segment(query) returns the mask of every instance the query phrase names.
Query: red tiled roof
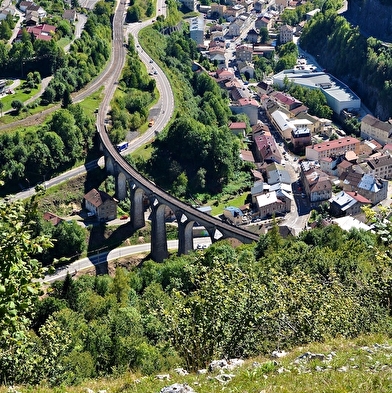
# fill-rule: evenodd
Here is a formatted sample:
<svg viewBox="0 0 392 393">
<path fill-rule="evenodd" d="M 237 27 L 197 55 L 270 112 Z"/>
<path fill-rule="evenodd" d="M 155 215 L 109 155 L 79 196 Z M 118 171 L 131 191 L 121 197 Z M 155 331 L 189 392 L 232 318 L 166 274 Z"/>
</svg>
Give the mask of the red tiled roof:
<svg viewBox="0 0 392 393">
<path fill-rule="evenodd" d="M 259 106 L 259 103 L 254 99 L 244 98 L 242 98 L 238 100 L 239 105 L 243 106 L 248 105 Z"/>
<path fill-rule="evenodd" d="M 246 123 L 244 122 L 233 122 L 229 125 L 229 129 L 246 129 Z"/>
<path fill-rule="evenodd" d="M 97 207 L 101 206 L 105 201 L 109 199 L 113 199 L 112 197 L 105 192 L 100 190 L 92 189 L 86 195 L 85 193 L 84 199 L 89 202 L 94 206 Z"/>
<path fill-rule="evenodd" d="M 255 162 L 252 151 L 247 150 L 241 150 L 240 152 L 242 160 L 244 161 L 251 162 Z"/>
<path fill-rule="evenodd" d="M 358 143 L 359 145 L 360 141 L 358 139 L 350 137 L 346 137 L 344 138 L 338 139 L 330 141 L 323 142 L 315 145 L 313 147 L 314 150 L 321 151 L 329 150 L 334 148 L 347 146 L 353 144 Z"/>
<path fill-rule="evenodd" d="M 347 194 L 356 200 L 361 203 L 364 203 L 371 204 L 371 201 L 361 195 L 355 191 L 356 192 L 352 192 L 346 191 Z"/>
</svg>

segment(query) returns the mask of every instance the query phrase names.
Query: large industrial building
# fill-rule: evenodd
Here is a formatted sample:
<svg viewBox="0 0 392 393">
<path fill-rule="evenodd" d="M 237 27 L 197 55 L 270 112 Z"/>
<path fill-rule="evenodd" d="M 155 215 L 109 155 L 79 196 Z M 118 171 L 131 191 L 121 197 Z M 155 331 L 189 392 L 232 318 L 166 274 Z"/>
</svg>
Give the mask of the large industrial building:
<svg viewBox="0 0 392 393">
<path fill-rule="evenodd" d="M 335 113 L 339 115 L 344 110 L 352 111 L 359 110 L 361 105 L 361 101 L 359 97 L 354 94 L 345 84 L 335 78 L 331 75 L 324 72 L 315 72 L 315 67 L 301 66 L 293 69 L 285 70 L 273 76 L 273 83 L 281 87 L 283 87 L 287 81 L 294 84 L 313 89 L 319 89 L 325 96 L 327 100 L 327 103 Z"/>
</svg>

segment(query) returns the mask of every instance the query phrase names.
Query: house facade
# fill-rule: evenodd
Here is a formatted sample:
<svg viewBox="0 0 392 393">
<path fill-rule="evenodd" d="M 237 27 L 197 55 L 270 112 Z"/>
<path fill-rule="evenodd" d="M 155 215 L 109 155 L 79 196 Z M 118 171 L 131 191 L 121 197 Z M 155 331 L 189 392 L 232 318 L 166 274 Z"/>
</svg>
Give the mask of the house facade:
<svg viewBox="0 0 392 393">
<path fill-rule="evenodd" d="M 250 62 L 252 61 L 253 53 L 253 49 L 251 45 L 241 45 L 236 48 L 236 59 L 242 61 L 246 62 Z"/>
<path fill-rule="evenodd" d="M 258 211 L 260 218 L 270 217 L 278 213 L 285 213 L 290 210 L 290 206 L 289 202 L 287 207 L 286 201 L 279 199 L 276 191 L 272 191 L 274 192 L 270 192 L 256 196 L 256 203 Z"/>
<path fill-rule="evenodd" d="M 109 195 L 106 192 L 95 189 L 92 189 L 84 196 L 85 208 L 96 216 L 98 220 L 102 221 L 106 221 L 115 219 L 117 215 L 117 202 Z"/>
<path fill-rule="evenodd" d="M 254 154 L 256 158 L 257 162 L 262 162 L 260 163 L 269 162 L 276 162 L 280 164 L 282 162 L 283 158 L 277 145 L 274 137 L 270 133 L 266 133 L 262 134 L 258 133 L 253 136 L 254 142 Z"/>
<path fill-rule="evenodd" d="M 388 122 L 384 122 L 380 120 L 369 114 L 367 114 L 361 121 L 361 137 L 365 139 L 374 139 L 378 142 L 383 145 L 390 143 L 392 143 L 392 124 Z"/>
<path fill-rule="evenodd" d="M 370 158 L 367 162 L 369 169 L 369 173 L 376 177 L 385 179 L 390 180 L 392 179 L 392 157 L 390 154 L 386 154 L 375 158 Z"/>
<path fill-rule="evenodd" d="M 204 18 L 193 18 L 191 19 L 190 28 L 190 38 L 194 40 L 197 44 L 203 44 L 204 42 L 204 31 L 205 23 Z"/>
<path fill-rule="evenodd" d="M 286 24 L 280 27 L 280 41 L 282 44 L 293 41 L 294 33 L 294 29 L 293 27 Z"/>
<path fill-rule="evenodd" d="M 348 192 L 342 191 L 329 200 L 330 204 L 330 210 L 331 214 L 335 217 L 354 215 L 362 213 L 362 207 L 372 203 L 368 199 L 362 196 L 357 192 Z"/>
<path fill-rule="evenodd" d="M 230 106 L 230 108 L 234 113 L 239 114 L 241 113 L 246 114 L 249 119 L 250 125 L 255 125 L 258 121 L 259 104 L 256 100 L 248 98 L 240 98 L 235 104 Z"/>
<path fill-rule="evenodd" d="M 317 161 L 323 158 L 331 156 L 344 155 L 348 151 L 354 151 L 357 156 L 360 150 L 360 142 L 358 139 L 351 137 L 347 137 L 329 141 L 323 142 L 318 144 L 312 145 L 306 147 L 306 158 L 309 160 L 313 160 Z"/>
<path fill-rule="evenodd" d="M 308 162 L 302 162 L 301 165 L 301 172 L 300 176 L 304 189 L 304 191 L 309 198 L 311 202 L 316 202 L 328 200 L 332 197 L 332 184 L 329 176 L 317 168 L 312 166 L 310 166 Z"/>
</svg>

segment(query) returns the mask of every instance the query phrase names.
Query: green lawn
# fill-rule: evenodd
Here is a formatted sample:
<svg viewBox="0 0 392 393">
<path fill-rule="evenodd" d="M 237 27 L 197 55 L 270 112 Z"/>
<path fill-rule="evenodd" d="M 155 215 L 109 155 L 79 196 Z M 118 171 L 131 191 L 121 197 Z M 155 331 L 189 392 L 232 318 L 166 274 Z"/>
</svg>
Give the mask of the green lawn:
<svg viewBox="0 0 392 393">
<path fill-rule="evenodd" d="M 103 87 L 85 99 L 81 102 L 80 101 L 80 106 L 88 113 L 93 114 L 100 105 L 102 101 L 103 97 L 103 91 Z"/>
<path fill-rule="evenodd" d="M 7 111 L 12 109 L 11 105 L 12 101 L 17 100 L 18 100 L 24 103 L 27 100 L 35 94 L 39 92 L 40 88 L 40 85 L 38 88 L 34 89 L 25 89 L 21 87 L 24 81 L 25 80 L 21 80 L 21 85 L 14 89 L 14 94 L 8 94 L 4 96 L 0 99 L 3 104 L 3 113 Z"/>
<path fill-rule="evenodd" d="M 57 45 L 62 48 L 64 49 L 71 41 L 72 40 L 68 37 L 65 37 L 61 38 L 58 42 L 57 40 Z"/>
<path fill-rule="evenodd" d="M 144 160 L 148 160 L 151 156 L 153 150 L 151 144 L 149 144 L 144 146 L 143 146 L 134 151 L 131 155 L 133 159 L 137 160 L 142 159 L 144 162 Z"/>
<path fill-rule="evenodd" d="M 228 207 L 229 206 L 240 207 L 244 205 L 247 194 L 245 191 L 242 195 L 238 195 L 234 197 L 229 196 L 225 197 L 224 197 L 220 200 L 214 199 L 210 201 L 210 205 L 212 208 L 211 214 L 214 216 L 218 215 L 223 213 L 224 208 Z M 205 205 L 209 205 L 208 203 Z"/>
</svg>

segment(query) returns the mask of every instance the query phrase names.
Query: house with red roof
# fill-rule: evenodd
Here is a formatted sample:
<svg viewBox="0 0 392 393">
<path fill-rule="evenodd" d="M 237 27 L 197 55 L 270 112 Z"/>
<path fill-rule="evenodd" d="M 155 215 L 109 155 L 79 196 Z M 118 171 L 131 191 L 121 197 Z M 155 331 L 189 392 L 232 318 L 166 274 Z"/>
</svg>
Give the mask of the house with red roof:
<svg viewBox="0 0 392 393">
<path fill-rule="evenodd" d="M 244 137 L 246 134 L 246 130 L 247 126 L 245 122 L 232 122 L 229 126 L 230 131 L 238 136 L 239 134 Z"/>
<path fill-rule="evenodd" d="M 244 97 L 237 100 L 236 103 L 232 104 L 230 107 L 233 112 L 237 114 L 242 113 L 246 114 L 248 116 L 250 123 L 251 126 L 258 123 L 258 118 L 259 104 L 255 99 L 251 98 L 246 98 Z"/>
<path fill-rule="evenodd" d="M 344 155 L 348 151 L 354 151 L 358 156 L 360 147 L 360 142 L 358 139 L 351 137 L 345 137 L 339 139 L 323 142 L 318 144 L 312 145 L 306 147 L 306 158 L 309 160 L 313 160 L 318 161 L 322 158 L 331 156 Z"/>
<path fill-rule="evenodd" d="M 254 155 L 256 159 L 256 162 L 264 163 L 265 162 L 269 163 L 270 162 L 276 162 L 280 164 L 283 160 L 283 157 L 277 145 L 274 137 L 269 133 L 258 133 L 253 135 L 254 147 Z"/>
<path fill-rule="evenodd" d="M 48 41 L 51 40 L 52 36 L 55 32 L 56 31 L 56 27 L 52 25 L 46 24 L 41 24 L 43 25 L 31 26 L 26 27 L 26 31 L 30 34 L 34 36 L 35 39 Z M 15 41 L 17 42 L 21 40 L 23 29 L 19 29 Z"/>
</svg>

